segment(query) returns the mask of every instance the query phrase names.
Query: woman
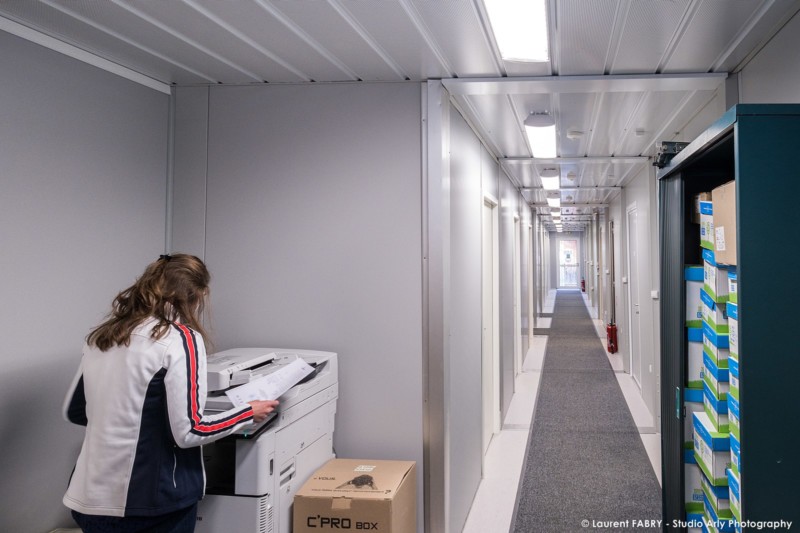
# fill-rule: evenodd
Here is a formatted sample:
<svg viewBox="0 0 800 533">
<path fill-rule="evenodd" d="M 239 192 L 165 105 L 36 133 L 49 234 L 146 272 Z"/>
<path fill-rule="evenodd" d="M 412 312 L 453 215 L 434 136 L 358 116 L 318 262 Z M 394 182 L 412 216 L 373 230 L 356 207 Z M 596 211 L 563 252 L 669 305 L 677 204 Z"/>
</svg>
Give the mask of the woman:
<svg viewBox="0 0 800 533">
<path fill-rule="evenodd" d="M 198 500 L 204 496 L 205 482 L 201 445 L 224 437 L 246 425 L 264 420 L 277 406 L 278 401 L 257 401 L 217 414 L 204 414 L 206 390 L 206 356 L 201 322 L 211 277 L 202 261 L 191 254 L 163 255 L 148 267 L 135 284 L 121 292 L 114 300 L 109 318 L 88 335 L 80 367 L 65 401 L 64 414 L 69 421 L 86 426 L 84 442 L 63 501 L 85 532 L 113 531 L 194 532 Z"/>
</svg>

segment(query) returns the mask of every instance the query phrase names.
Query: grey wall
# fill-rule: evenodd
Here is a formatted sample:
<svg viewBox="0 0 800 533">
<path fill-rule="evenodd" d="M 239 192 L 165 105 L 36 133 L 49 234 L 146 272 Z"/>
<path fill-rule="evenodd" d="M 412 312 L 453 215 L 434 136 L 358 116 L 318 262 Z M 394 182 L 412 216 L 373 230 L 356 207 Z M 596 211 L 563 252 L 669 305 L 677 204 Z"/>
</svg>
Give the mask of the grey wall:
<svg viewBox="0 0 800 533">
<path fill-rule="evenodd" d="M 450 312 L 450 351 L 448 369 L 448 413 L 447 430 L 449 437 L 448 483 L 450 488 L 449 531 L 456 532 L 462 530 L 481 478 L 481 433 L 482 293 L 481 234 L 483 201 L 482 176 L 486 179 L 489 187 L 496 186 L 497 171 L 492 169 L 477 138 L 459 113 L 451 108 L 450 117 L 450 271 L 451 295 Z"/>
<path fill-rule="evenodd" d="M 417 460 L 418 464 L 419 518 L 422 514 L 423 453 L 421 191 L 421 85 L 409 84 L 343 84 L 276 86 L 181 88 L 177 90 L 175 196 L 173 249 L 204 253 L 213 277 L 211 295 L 216 349 L 244 346 L 265 346 L 329 350 L 339 353 L 340 389 L 334 444 L 339 457 Z"/>
<path fill-rule="evenodd" d="M 752 103 L 795 103 L 800 102 L 800 56 L 795 52 L 800 44 L 800 12 L 781 30 L 745 67 L 741 72 L 739 89 L 741 102 Z"/>
<path fill-rule="evenodd" d="M 73 523 L 61 501 L 82 440 L 83 429 L 61 420 L 62 401 L 79 363 L 83 337 L 108 311 L 116 293 L 132 283 L 147 263 L 163 254 L 165 229 L 168 96 L 138 85 L 0 31 L 0 103 L 0 242 L 2 273 L 0 277 L 0 325 L 3 341 L 0 377 L 0 467 L 0 531 L 41 532 Z"/>
<path fill-rule="evenodd" d="M 521 310 L 514 311 L 514 248 L 515 244 L 514 219 L 515 215 L 519 215 L 523 204 L 520 194 L 504 173 L 499 173 L 499 190 L 500 209 L 499 216 L 499 239 L 500 261 L 499 283 L 500 329 L 500 400 L 501 412 L 504 416 L 510 405 L 514 390 L 514 352 L 515 344 L 514 313 Z M 524 267 L 524 263 L 520 260 L 519 268 Z"/>
<path fill-rule="evenodd" d="M 448 406 L 447 431 L 449 435 L 448 481 L 449 485 L 449 530 L 454 532 L 462 530 L 481 479 L 482 457 L 481 444 L 482 286 L 482 212 L 484 195 L 489 195 L 499 202 L 499 261 L 500 375 L 501 417 L 508 411 L 514 386 L 513 244 L 515 215 L 519 215 L 522 223 L 529 224 L 532 214 L 522 200 L 519 192 L 500 169 L 499 165 L 456 109 L 450 108 L 450 272 L 450 351 L 447 362 Z M 521 248 L 520 273 L 527 273 L 527 248 Z M 522 281 L 520 291 L 527 290 L 527 284 Z M 526 292 L 521 305 L 526 306 Z"/>
</svg>

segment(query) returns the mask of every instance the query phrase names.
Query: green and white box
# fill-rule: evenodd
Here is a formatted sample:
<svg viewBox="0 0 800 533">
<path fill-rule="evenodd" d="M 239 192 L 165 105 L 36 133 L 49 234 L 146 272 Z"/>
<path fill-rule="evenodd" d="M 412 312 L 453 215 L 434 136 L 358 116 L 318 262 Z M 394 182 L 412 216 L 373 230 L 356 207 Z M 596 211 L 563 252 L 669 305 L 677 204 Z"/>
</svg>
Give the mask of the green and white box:
<svg viewBox="0 0 800 533">
<path fill-rule="evenodd" d="M 730 387 L 728 397 L 734 396 L 738 400 L 739 398 L 739 363 L 738 359 L 732 356 L 728 358 L 729 370 L 729 375 Z"/>
<path fill-rule="evenodd" d="M 704 384 L 704 411 L 716 432 L 728 434 L 729 430 L 728 405 L 727 397 L 723 398 L 717 396 L 711 389 L 706 381 Z"/>
<path fill-rule="evenodd" d="M 702 253 L 704 264 L 704 289 L 716 303 L 723 303 L 728 301 L 728 286 L 727 269 L 718 266 L 715 260 L 715 256 L 713 251 L 709 249 L 704 249 Z"/>
<path fill-rule="evenodd" d="M 729 469 L 727 472 L 729 491 L 730 507 L 733 515 L 738 522 L 741 522 L 741 505 L 740 501 L 741 493 L 741 484 L 740 475 L 734 472 Z"/>
<path fill-rule="evenodd" d="M 700 265 L 691 265 L 685 267 L 686 297 L 686 326 L 689 328 L 702 328 L 703 309 L 700 292 L 702 289 L 704 281 L 704 267 Z"/>
<path fill-rule="evenodd" d="M 729 301 L 734 303 L 738 303 L 738 281 L 737 274 L 736 270 L 728 270 L 728 283 Z"/>
<path fill-rule="evenodd" d="M 697 389 L 702 390 L 703 385 L 704 353 L 703 342 L 690 342 L 687 343 L 687 381 L 686 386 L 691 389 Z"/>
<path fill-rule="evenodd" d="M 730 509 L 729 491 L 728 486 L 717 486 L 711 485 L 704 475 L 702 479 L 703 492 L 717 515 L 719 515 L 721 511 L 725 511 Z"/>
<path fill-rule="evenodd" d="M 684 469 L 685 491 L 685 507 L 687 513 L 695 512 L 696 513 L 702 513 L 703 507 L 703 492 L 702 481 L 704 476 L 694 457 L 693 453 L 689 453 L 685 459 Z"/>
<path fill-rule="evenodd" d="M 704 498 L 704 510 L 708 520 L 706 527 L 709 532 L 730 533 L 735 533 L 735 521 L 731 509 L 715 509 L 710 499 L 706 495 Z"/>
<path fill-rule="evenodd" d="M 693 414 L 697 412 L 704 412 L 705 408 L 704 403 L 704 391 L 701 389 L 692 389 L 688 388 L 684 390 L 684 448 L 689 450 L 693 449 L 693 439 L 694 427 Z M 693 459 L 691 463 L 697 464 Z M 691 462 L 685 458 L 687 463 Z"/>
<path fill-rule="evenodd" d="M 727 485 L 726 469 L 730 467 L 730 441 L 729 434 L 716 431 L 706 413 L 694 413 L 694 447 L 695 459 L 712 486 L 720 486 Z"/>
<path fill-rule="evenodd" d="M 717 304 L 703 288 L 701 291 L 702 313 L 703 321 L 707 323 L 719 334 L 729 334 L 729 324 L 726 304 Z"/>
<path fill-rule="evenodd" d="M 713 203 L 710 201 L 700 201 L 700 243 L 702 248 L 713 250 L 714 248 L 714 235 L 713 212 Z"/>
<path fill-rule="evenodd" d="M 705 383 L 713 393 L 716 398 L 721 399 L 726 399 L 730 388 L 730 384 L 729 380 L 730 374 L 729 369 L 718 367 L 709 354 L 704 352 L 704 365 L 703 378 Z"/>
<path fill-rule="evenodd" d="M 738 318 L 738 304 L 736 303 L 729 302 L 726 304 L 727 314 L 729 345 L 730 356 L 738 359 L 739 351 Z"/>
<path fill-rule="evenodd" d="M 737 474 L 741 474 L 741 448 L 740 443 L 737 437 L 732 433 L 730 437 L 731 457 L 731 465 L 730 469 Z"/>
<path fill-rule="evenodd" d="M 703 327 L 703 343 L 704 351 L 709 355 L 719 368 L 728 368 L 728 358 L 730 354 L 729 345 L 729 335 L 717 333 L 710 325 L 704 322 Z"/>
<path fill-rule="evenodd" d="M 740 414 L 739 398 L 729 394 L 728 399 L 728 407 L 729 429 L 731 434 L 738 440 L 740 439 L 740 424 L 739 420 Z"/>
</svg>

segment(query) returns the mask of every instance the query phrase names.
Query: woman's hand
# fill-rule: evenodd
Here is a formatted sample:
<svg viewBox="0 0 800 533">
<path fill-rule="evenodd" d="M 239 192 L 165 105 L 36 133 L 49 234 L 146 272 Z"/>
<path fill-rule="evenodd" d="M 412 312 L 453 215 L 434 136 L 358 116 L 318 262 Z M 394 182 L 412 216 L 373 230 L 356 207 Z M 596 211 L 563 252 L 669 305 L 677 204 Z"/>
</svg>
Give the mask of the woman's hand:
<svg viewBox="0 0 800 533">
<path fill-rule="evenodd" d="M 265 420 L 266 418 L 280 403 L 276 400 L 272 400 L 262 401 L 256 400 L 247 403 L 253 408 L 253 418 L 256 423 L 259 423 Z"/>
</svg>

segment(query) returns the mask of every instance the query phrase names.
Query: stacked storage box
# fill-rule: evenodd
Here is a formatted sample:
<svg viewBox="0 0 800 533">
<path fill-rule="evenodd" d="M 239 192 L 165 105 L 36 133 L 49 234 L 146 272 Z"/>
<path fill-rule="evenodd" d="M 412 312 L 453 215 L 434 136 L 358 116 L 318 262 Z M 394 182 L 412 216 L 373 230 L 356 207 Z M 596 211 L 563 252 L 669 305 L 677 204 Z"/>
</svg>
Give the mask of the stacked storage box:
<svg viewBox="0 0 800 533">
<path fill-rule="evenodd" d="M 684 396 L 685 425 L 684 430 L 684 468 L 686 520 L 689 524 L 689 531 L 700 531 L 704 519 L 703 474 L 695 459 L 693 439 L 693 414 L 704 410 L 703 387 L 703 336 L 702 332 L 703 312 L 703 304 L 701 298 L 704 276 L 704 269 L 702 265 L 685 266 L 687 347 L 688 347 Z"/>
<path fill-rule="evenodd" d="M 703 345 L 702 340 L 703 302 L 701 297 L 704 275 L 703 266 L 685 266 L 686 306 L 686 322 L 688 342 L 687 373 L 686 388 L 702 390 L 703 386 Z"/>
<path fill-rule="evenodd" d="M 735 521 L 736 530 L 740 530 L 741 515 L 740 496 L 741 469 L 740 454 L 739 398 L 740 382 L 739 332 L 738 323 L 738 278 L 735 269 L 737 261 L 737 239 L 735 189 L 735 182 L 731 181 L 713 190 L 712 195 L 714 206 L 712 217 L 714 229 L 714 249 L 716 262 L 728 266 L 726 279 L 728 296 L 725 314 L 728 326 L 728 340 L 729 346 L 728 365 L 729 384 L 727 398 L 728 419 L 730 434 L 730 466 L 727 471 L 730 509 Z M 718 313 L 714 318 L 720 318 Z"/>
<path fill-rule="evenodd" d="M 709 523 L 705 529 L 709 531 L 734 532 L 735 528 L 731 506 L 727 471 L 731 464 L 728 399 L 730 388 L 729 356 L 730 352 L 730 326 L 728 320 L 729 281 L 727 267 L 717 264 L 714 251 L 715 229 L 713 216 L 714 208 L 713 202 L 700 202 L 701 240 L 704 276 L 700 295 L 703 318 L 702 322 L 703 358 L 702 378 L 704 411 L 693 414 L 694 436 L 694 448 L 696 460 L 703 474 L 702 479 L 704 519 Z"/>
</svg>

